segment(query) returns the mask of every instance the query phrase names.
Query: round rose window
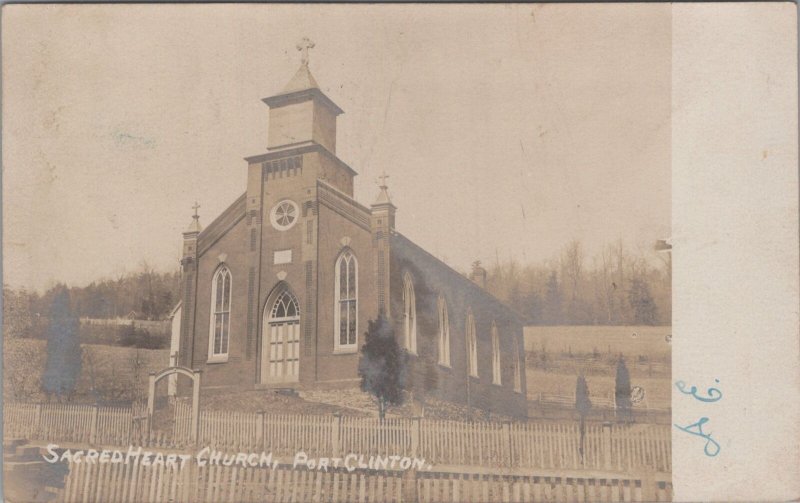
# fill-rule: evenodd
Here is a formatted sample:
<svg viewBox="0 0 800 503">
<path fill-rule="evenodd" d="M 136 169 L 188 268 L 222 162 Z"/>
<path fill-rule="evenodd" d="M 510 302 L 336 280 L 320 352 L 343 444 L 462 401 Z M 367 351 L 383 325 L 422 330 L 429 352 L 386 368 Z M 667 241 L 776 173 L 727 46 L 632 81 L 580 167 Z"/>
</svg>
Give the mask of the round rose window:
<svg viewBox="0 0 800 503">
<path fill-rule="evenodd" d="M 293 201 L 285 200 L 276 204 L 271 211 L 270 218 L 273 227 L 281 231 L 289 229 L 296 223 L 299 212 L 298 206 Z"/>
</svg>

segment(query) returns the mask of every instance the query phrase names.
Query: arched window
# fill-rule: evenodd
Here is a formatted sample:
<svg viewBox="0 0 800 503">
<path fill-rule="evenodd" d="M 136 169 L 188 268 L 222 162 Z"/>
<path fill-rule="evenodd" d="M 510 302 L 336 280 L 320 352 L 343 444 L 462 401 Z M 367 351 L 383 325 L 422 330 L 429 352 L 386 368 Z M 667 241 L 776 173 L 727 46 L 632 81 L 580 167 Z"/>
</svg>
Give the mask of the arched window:
<svg viewBox="0 0 800 503">
<path fill-rule="evenodd" d="M 439 357 L 439 364 L 449 367 L 451 365 L 450 360 L 450 347 L 449 320 L 446 299 L 440 295 L 438 299 L 438 319 L 439 323 L 438 327 Z"/>
<path fill-rule="evenodd" d="M 276 299 L 270 313 L 270 320 L 283 320 L 287 318 L 295 318 L 300 316 L 299 306 L 296 299 L 288 290 L 284 290 Z"/>
<path fill-rule="evenodd" d="M 231 294 L 232 276 L 227 266 L 222 265 L 214 275 L 211 290 L 211 309 L 209 339 L 209 360 L 225 361 L 228 355 L 230 327 Z"/>
<path fill-rule="evenodd" d="M 357 261 L 351 250 L 345 250 L 338 258 L 335 265 L 335 311 L 334 315 L 335 331 L 335 349 L 353 349 L 357 348 L 358 288 L 358 280 Z"/>
<path fill-rule="evenodd" d="M 521 369 L 520 360 L 519 341 L 516 337 L 514 340 L 514 356 L 513 354 L 514 361 L 513 363 L 514 381 L 513 383 L 515 392 L 522 392 L 521 381 Z"/>
<path fill-rule="evenodd" d="M 466 338 L 468 357 L 468 366 L 469 376 L 478 377 L 477 343 L 476 334 L 475 321 L 471 309 L 468 309 L 466 325 Z"/>
<path fill-rule="evenodd" d="M 493 321 L 491 328 L 492 359 L 492 380 L 493 384 L 500 385 L 502 384 L 501 357 L 499 335 L 498 330 L 495 323 Z"/>
<path fill-rule="evenodd" d="M 406 273 L 403 279 L 404 322 L 405 347 L 410 352 L 416 354 L 417 347 L 416 340 L 416 314 L 415 297 L 413 283 L 410 274 Z"/>
</svg>

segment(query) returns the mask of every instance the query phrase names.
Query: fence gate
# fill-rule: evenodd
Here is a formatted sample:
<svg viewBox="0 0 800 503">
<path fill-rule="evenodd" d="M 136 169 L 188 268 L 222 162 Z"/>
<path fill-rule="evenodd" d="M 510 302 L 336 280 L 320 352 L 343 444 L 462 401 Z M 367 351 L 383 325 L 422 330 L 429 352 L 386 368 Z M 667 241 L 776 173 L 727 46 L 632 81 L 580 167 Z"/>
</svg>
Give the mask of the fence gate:
<svg viewBox="0 0 800 503">
<path fill-rule="evenodd" d="M 193 444 L 197 442 L 199 426 L 200 387 L 201 381 L 201 370 L 192 370 L 184 367 L 176 366 L 171 366 L 162 370 L 157 373 L 153 372 L 149 374 L 149 387 L 147 411 L 147 428 L 148 434 L 152 430 L 155 407 L 155 390 L 157 382 L 164 378 L 174 374 L 184 375 L 192 380 L 193 385 L 192 402 L 192 410 L 190 428 L 190 440 Z"/>
</svg>

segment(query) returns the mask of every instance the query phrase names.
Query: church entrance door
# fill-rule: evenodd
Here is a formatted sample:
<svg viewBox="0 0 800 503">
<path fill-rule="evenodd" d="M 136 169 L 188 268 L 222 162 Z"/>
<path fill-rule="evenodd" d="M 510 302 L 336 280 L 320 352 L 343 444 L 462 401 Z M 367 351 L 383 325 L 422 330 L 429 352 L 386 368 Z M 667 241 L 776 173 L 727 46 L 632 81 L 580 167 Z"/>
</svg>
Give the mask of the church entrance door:
<svg viewBox="0 0 800 503">
<path fill-rule="evenodd" d="M 263 324 L 261 370 L 261 379 L 263 384 L 298 382 L 299 372 L 300 332 L 300 313 L 298 301 L 288 290 L 284 290 L 276 298 L 270 309 L 264 311 L 265 319 Z"/>
</svg>

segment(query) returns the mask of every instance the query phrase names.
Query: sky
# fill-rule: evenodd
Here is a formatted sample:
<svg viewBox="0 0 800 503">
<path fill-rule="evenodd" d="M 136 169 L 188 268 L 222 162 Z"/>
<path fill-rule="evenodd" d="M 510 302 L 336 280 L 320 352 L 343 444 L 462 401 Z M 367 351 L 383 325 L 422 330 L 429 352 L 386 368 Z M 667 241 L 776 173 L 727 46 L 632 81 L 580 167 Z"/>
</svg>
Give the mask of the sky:
<svg viewBox="0 0 800 503">
<path fill-rule="evenodd" d="M 3 273 L 5 285 L 42 290 L 60 281 L 76 286 L 138 270 L 143 262 L 160 271 L 178 270 L 182 233 L 191 221 L 193 203 L 199 201 L 201 223 L 207 224 L 246 190 L 246 157 L 266 152 L 268 108 L 260 100 L 283 89 L 301 63 L 295 44 L 306 35 L 317 44 L 310 52 L 310 68 L 323 91 L 346 112 L 338 118 L 337 155 L 356 170 L 355 198 L 368 206 L 377 195 L 376 177 L 385 169 L 400 232 L 459 270 L 467 270 L 473 260 L 541 262 L 554 259 L 570 240 L 580 240 L 589 258 L 617 239 L 647 256 L 655 239 L 670 237 L 670 179 L 671 14 L 669 4 L 391 5 L 8 5 L 3 10 Z"/>
</svg>

